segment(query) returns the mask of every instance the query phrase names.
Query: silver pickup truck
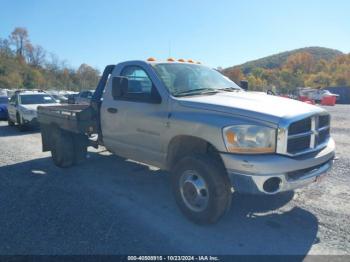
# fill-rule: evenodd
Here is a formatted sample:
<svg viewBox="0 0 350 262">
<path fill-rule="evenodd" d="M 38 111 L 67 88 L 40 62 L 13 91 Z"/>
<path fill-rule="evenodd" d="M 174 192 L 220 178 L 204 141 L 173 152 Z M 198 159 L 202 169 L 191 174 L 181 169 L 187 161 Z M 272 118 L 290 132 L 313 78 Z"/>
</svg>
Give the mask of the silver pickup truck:
<svg viewBox="0 0 350 262">
<path fill-rule="evenodd" d="M 89 105 L 67 105 L 39 107 L 38 116 L 41 127 L 43 151 L 51 151 L 54 163 L 61 167 L 68 167 L 77 163 L 85 158 L 88 146 L 96 146 L 101 145 L 117 155 L 171 171 L 171 182 L 176 201 L 182 212 L 192 221 L 202 224 L 217 222 L 230 207 L 232 192 L 256 194 L 273 194 L 294 189 L 316 181 L 331 168 L 335 152 L 335 144 L 330 135 L 330 115 L 322 108 L 297 101 L 265 94 L 246 92 L 217 71 L 196 63 L 173 61 L 158 62 L 151 59 L 151 61 L 130 61 L 106 67 Z M 90 139 L 97 135 L 98 139 Z"/>
</svg>

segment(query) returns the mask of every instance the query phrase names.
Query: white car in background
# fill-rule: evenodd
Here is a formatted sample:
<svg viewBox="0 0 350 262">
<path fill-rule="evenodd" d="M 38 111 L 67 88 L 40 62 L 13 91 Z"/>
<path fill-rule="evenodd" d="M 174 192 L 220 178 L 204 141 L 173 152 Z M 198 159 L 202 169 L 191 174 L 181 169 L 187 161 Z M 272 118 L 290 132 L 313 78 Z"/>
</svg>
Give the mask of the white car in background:
<svg viewBox="0 0 350 262">
<path fill-rule="evenodd" d="M 37 115 L 37 107 L 40 106 L 51 105 L 49 106 L 56 105 L 60 105 L 51 95 L 46 93 L 42 91 L 16 91 L 9 101 L 8 108 L 8 124 L 11 126 L 17 124 L 20 130 L 24 131 L 26 127 L 31 126 L 38 126 Z"/>
<path fill-rule="evenodd" d="M 68 102 L 68 99 L 62 92 L 53 90 L 50 90 L 45 92 L 47 93 L 53 97 L 57 102 L 63 104 Z"/>
</svg>

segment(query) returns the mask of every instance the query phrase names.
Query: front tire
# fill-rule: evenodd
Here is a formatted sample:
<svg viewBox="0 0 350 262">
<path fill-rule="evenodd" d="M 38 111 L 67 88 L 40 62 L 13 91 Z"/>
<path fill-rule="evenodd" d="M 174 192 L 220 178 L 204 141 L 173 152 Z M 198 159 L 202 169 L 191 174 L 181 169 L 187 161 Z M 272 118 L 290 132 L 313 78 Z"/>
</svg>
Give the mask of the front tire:
<svg viewBox="0 0 350 262">
<path fill-rule="evenodd" d="M 216 223 L 230 208 L 232 196 L 230 181 L 222 164 L 218 161 L 207 155 L 192 155 L 184 158 L 177 163 L 174 168 L 171 181 L 176 202 L 180 209 L 186 217 L 195 223 L 200 224 L 209 224 Z"/>
<path fill-rule="evenodd" d="M 8 126 L 14 126 L 15 124 L 9 117 L 8 120 Z"/>
<path fill-rule="evenodd" d="M 19 128 L 20 132 L 24 132 L 26 129 L 26 127 L 24 123 L 23 118 L 19 115 L 21 114 L 17 113 L 16 118 L 18 126 L 18 130 Z"/>
</svg>

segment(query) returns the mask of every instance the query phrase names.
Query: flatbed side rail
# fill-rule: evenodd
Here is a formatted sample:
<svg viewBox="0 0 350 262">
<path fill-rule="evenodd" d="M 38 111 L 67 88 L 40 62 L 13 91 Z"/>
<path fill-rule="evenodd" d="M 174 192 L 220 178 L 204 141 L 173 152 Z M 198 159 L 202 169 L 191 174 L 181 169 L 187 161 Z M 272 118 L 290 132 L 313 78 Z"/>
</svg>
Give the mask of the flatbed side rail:
<svg viewBox="0 0 350 262">
<path fill-rule="evenodd" d="M 97 120 L 90 105 L 63 105 L 61 106 L 56 106 L 38 107 L 38 119 L 41 125 L 56 125 L 62 129 L 70 132 L 86 134 L 84 133 L 91 133 L 96 132 Z"/>
</svg>

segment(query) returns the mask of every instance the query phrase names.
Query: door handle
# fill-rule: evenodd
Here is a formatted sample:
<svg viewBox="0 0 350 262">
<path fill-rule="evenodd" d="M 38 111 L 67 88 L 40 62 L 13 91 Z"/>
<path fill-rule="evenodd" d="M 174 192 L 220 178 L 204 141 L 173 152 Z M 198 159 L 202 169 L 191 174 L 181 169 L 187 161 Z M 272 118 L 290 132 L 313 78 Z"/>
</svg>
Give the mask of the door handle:
<svg viewBox="0 0 350 262">
<path fill-rule="evenodd" d="M 116 108 L 109 108 L 106 110 L 110 113 L 117 113 L 118 111 L 118 109 Z"/>
</svg>

